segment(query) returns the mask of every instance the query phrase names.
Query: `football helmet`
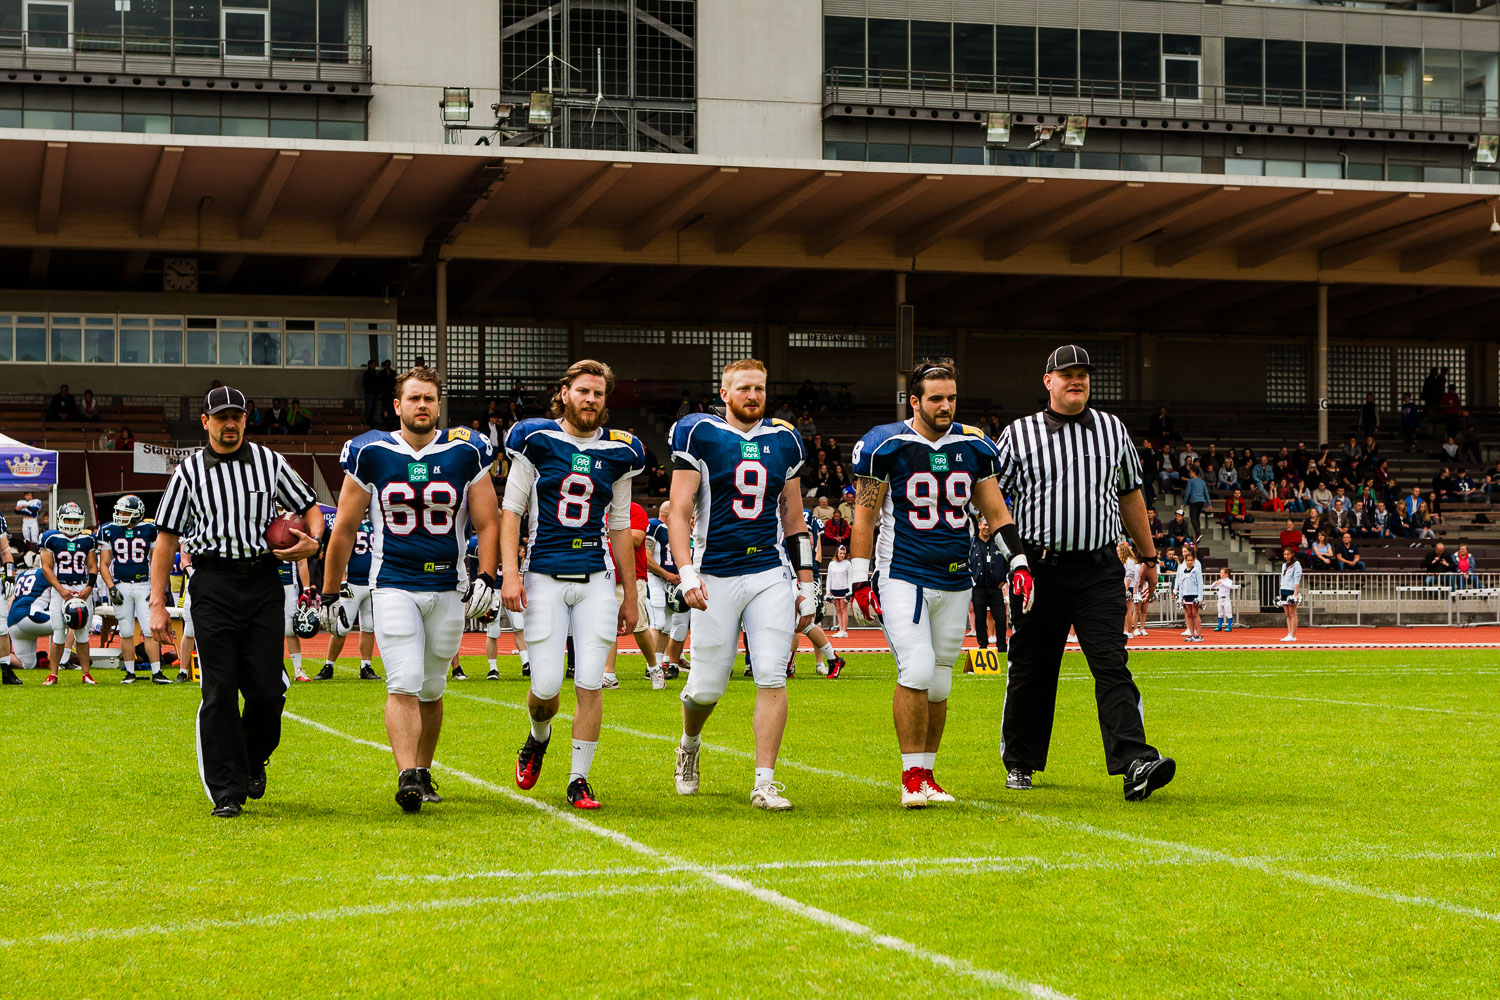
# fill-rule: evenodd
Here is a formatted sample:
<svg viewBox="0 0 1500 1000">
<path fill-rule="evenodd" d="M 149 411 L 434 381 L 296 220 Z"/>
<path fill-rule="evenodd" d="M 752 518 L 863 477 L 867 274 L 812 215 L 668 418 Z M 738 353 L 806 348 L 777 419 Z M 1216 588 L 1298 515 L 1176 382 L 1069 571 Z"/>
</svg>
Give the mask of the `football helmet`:
<svg viewBox="0 0 1500 1000">
<path fill-rule="evenodd" d="M 118 526 L 125 527 L 130 527 L 140 523 L 144 518 L 146 512 L 144 503 L 137 495 L 127 494 L 119 499 L 113 507 L 113 523 Z"/>
<path fill-rule="evenodd" d="M 292 631 L 295 636 L 304 639 L 315 637 L 320 629 L 320 609 L 311 604 L 305 604 L 297 608 L 292 617 Z"/>
<path fill-rule="evenodd" d="M 666 606 L 671 612 L 679 614 L 688 612 L 689 608 L 683 596 L 680 585 L 670 585 L 666 592 Z"/>
<path fill-rule="evenodd" d="M 67 502 L 58 509 L 58 527 L 63 534 L 70 537 L 76 537 L 84 532 L 86 524 L 85 516 L 81 507 L 75 502 Z"/>
<path fill-rule="evenodd" d="M 89 622 L 90 616 L 88 604 L 84 600 L 77 598 L 71 598 L 64 605 L 62 617 L 65 628 L 69 630 L 77 630 L 85 628 Z"/>
</svg>

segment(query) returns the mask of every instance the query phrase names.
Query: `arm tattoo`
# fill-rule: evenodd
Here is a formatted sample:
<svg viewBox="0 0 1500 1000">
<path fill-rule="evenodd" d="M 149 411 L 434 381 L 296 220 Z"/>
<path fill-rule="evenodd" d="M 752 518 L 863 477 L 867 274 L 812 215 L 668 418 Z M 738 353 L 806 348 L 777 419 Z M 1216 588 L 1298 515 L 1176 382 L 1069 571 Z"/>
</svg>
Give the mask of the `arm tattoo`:
<svg viewBox="0 0 1500 1000">
<path fill-rule="evenodd" d="M 855 502 L 858 507 L 875 510 L 879 504 L 882 483 L 878 480 L 862 476 L 859 480 Z"/>
</svg>

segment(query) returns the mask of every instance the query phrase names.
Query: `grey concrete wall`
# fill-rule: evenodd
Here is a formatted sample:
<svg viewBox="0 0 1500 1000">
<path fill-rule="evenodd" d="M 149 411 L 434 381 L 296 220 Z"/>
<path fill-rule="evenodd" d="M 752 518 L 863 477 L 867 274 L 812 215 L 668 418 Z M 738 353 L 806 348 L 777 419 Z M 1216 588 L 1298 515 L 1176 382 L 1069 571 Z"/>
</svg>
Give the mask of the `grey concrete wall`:
<svg viewBox="0 0 1500 1000">
<path fill-rule="evenodd" d="M 489 106 L 499 99 L 499 50 L 500 4 L 494 0 L 368 0 L 369 34 L 374 70 L 368 136 L 375 141 L 443 142 L 439 104 L 443 86 L 471 87 L 474 105 L 472 123 L 487 124 L 494 120 Z"/>
<path fill-rule="evenodd" d="M 742 155 L 796 158 L 822 158 L 821 110 L 822 100 L 822 10 L 811 0 L 698 0 L 698 152 L 705 155 Z"/>
</svg>

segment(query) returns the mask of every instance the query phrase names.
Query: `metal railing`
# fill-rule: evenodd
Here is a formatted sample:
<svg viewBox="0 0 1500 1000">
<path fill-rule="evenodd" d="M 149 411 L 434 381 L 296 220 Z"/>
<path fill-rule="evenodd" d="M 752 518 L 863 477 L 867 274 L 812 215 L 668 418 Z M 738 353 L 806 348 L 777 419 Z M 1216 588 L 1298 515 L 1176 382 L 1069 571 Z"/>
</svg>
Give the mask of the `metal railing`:
<svg viewBox="0 0 1500 1000">
<path fill-rule="evenodd" d="M 1028 77 L 833 67 L 825 70 L 825 104 L 876 104 L 990 112 L 1032 112 L 1149 119 L 1162 117 L 1246 123 L 1436 130 L 1474 132 L 1484 123 L 1500 122 L 1500 101 L 1474 98 L 1368 94 L 1352 92 L 1161 82 Z"/>
<path fill-rule="evenodd" d="M 264 39 L 147 36 L 113 33 L 16 31 L 0 31 L 0 67 L 51 71 L 114 72 L 134 74 L 306 80 L 336 82 L 368 82 L 372 79 L 371 46 L 346 43 L 294 42 Z"/>
<path fill-rule="evenodd" d="M 1403 625 L 1453 625 L 1500 624 L 1500 572 L 1473 573 L 1463 577 L 1456 573 L 1431 575 L 1418 571 L 1389 573 L 1362 572 L 1304 574 L 1300 586 L 1299 620 L 1306 625 L 1362 625 L 1370 618 L 1373 623 Z M 1232 573 L 1232 579 L 1241 586 L 1232 596 L 1236 622 L 1242 622 L 1246 615 L 1282 615 L 1279 599 L 1280 573 Z M 1164 574 L 1147 612 L 1149 625 L 1164 627 L 1182 623 L 1183 615 L 1176 598 L 1171 593 L 1171 578 Z M 1218 609 L 1213 577 L 1207 578 L 1202 617 L 1211 629 Z"/>
</svg>

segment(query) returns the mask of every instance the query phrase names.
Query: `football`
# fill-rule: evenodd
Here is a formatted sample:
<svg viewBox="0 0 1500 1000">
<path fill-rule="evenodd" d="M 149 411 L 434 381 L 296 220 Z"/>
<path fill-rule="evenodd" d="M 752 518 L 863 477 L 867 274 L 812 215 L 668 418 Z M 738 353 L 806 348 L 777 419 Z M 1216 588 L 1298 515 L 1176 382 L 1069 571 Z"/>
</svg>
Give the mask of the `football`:
<svg viewBox="0 0 1500 1000">
<path fill-rule="evenodd" d="M 273 551 L 285 549 L 294 546 L 300 540 L 292 533 L 293 529 L 308 533 L 308 526 L 305 519 L 299 514 L 289 512 L 281 515 L 272 521 L 265 534 L 266 539 Z"/>
</svg>

